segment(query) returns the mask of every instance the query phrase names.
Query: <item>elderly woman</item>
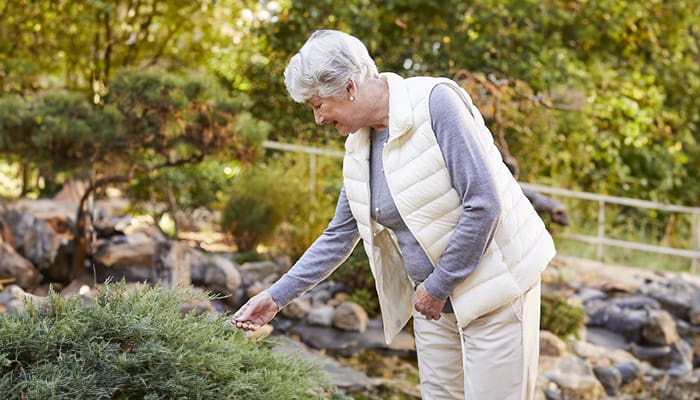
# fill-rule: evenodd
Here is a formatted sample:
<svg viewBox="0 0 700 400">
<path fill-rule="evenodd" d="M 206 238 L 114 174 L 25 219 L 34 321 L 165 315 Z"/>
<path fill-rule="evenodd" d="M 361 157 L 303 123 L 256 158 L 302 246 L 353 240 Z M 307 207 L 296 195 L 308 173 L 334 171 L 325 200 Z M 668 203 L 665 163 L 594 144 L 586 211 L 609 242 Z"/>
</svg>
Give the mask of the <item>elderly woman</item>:
<svg viewBox="0 0 700 400">
<path fill-rule="evenodd" d="M 426 77 L 404 79 L 393 73 L 379 73 L 364 44 L 355 37 L 338 31 L 324 30 L 315 32 L 290 61 L 284 74 L 287 90 L 295 101 L 311 105 L 317 125 L 333 125 L 346 139 L 343 172 L 344 179 L 335 214 L 325 231 L 284 276 L 267 290 L 253 297 L 234 314 L 233 324 L 249 331 L 270 321 L 281 308 L 323 280 L 345 261 L 361 238 L 375 278 L 386 342 L 390 343 L 412 316 L 423 399 L 528 399 L 533 397 L 539 346 L 540 275 L 556 252 L 544 225 L 503 162 L 483 119 L 466 92 L 450 79 Z"/>
</svg>

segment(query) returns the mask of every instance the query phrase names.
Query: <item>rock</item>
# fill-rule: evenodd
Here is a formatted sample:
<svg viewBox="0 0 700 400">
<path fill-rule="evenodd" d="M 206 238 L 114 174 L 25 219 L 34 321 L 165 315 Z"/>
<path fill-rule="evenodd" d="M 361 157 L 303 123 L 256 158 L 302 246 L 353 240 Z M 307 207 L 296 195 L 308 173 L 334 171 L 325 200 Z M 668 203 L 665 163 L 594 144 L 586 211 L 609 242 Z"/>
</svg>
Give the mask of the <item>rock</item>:
<svg viewBox="0 0 700 400">
<path fill-rule="evenodd" d="M 594 373 L 599 382 L 600 381 L 604 388 L 607 395 L 612 396 L 617 396 L 619 388 L 622 384 L 622 376 L 620 372 L 617 368 L 611 366 L 607 366 L 601 365 L 593 368 Z"/>
<path fill-rule="evenodd" d="M 365 310 L 357 304 L 352 302 L 346 302 L 335 308 L 335 309 L 332 319 L 333 326 L 342 330 L 363 332 L 366 330 L 368 322 L 368 316 Z"/>
<path fill-rule="evenodd" d="M 41 279 L 41 275 L 34 267 L 32 263 L 17 253 L 13 247 L 7 243 L 0 243 L 0 279 L 14 279 L 14 283 L 23 289 L 30 290 L 36 287 L 39 283 Z"/>
<path fill-rule="evenodd" d="M 153 273 L 152 282 L 156 283 L 168 288 L 187 287 L 191 286 L 191 268 L 188 253 L 185 246 L 176 241 L 165 241 L 156 243 L 154 250 L 152 262 L 152 271 Z"/>
<path fill-rule="evenodd" d="M 92 288 L 95 284 L 92 276 L 85 275 L 81 277 L 73 280 L 60 291 L 62 297 L 69 297 L 78 294 L 82 295 L 91 292 Z"/>
<path fill-rule="evenodd" d="M 587 329 L 587 335 L 586 340 L 590 343 L 608 349 L 616 349 L 629 350 L 630 346 L 629 342 L 626 340 L 624 336 L 606 329 L 592 327 Z"/>
<path fill-rule="evenodd" d="M 111 268 L 118 267 L 139 267 L 148 269 L 150 271 L 152 267 L 153 258 L 156 248 L 156 241 L 150 237 L 143 234 L 136 234 L 129 236 L 116 236 L 106 241 L 99 243 L 96 251 L 93 257 L 94 261 L 99 265 Z"/>
<path fill-rule="evenodd" d="M 321 305 L 310 310 L 307 315 L 307 322 L 312 325 L 315 325 L 328 327 L 332 326 L 335 312 L 335 308 L 330 305 Z"/>
<path fill-rule="evenodd" d="M 248 262 L 244 263 L 240 266 L 241 272 L 242 272 L 250 276 L 252 280 L 271 284 L 279 278 L 286 270 L 276 262 L 272 261 L 260 261 L 258 262 Z"/>
<path fill-rule="evenodd" d="M 391 344 L 387 345 L 384 340 L 383 328 L 379 320 L 370 320 L 366 331 L 361 333 L 354 331 L 344 331 L 332 328 L 311 325 L 303 322 L 291 322 L 287 320 L 280 320 L 275 323 L 276 329 L 291 335 L 298 336 L 304 343 L 313 348 L 326 350 L 329 354 L 335 354 L 343 356 L 348 356 L 366 350 L 371 350 L 387 354 L 393 354 L 408 358 L 415 358 L 415 342 L 411 334 L 402 331 Z"/>
<path fill-rule="evenodd" d="M 693 293 L 690 300 L 689 320 L 692 324 L 696 325 L 700 325 L 700 289 L 696 289 Z"/>
<path fill-rule="evenodd" d="M 313 305 L 321 305 L 326 304 L 330 299 L 331 301 L 331 295 L 330 291 L 326 290 L 318 290 L 313 292 L 311 295 L 311 301 Z"/>
<path fill-rule="evenodd" d="M 557 336 L 551 332 L 543 329 L 540 333 L 540 355 L 555 356 L 555 357 L 562 356 L 566 351 L 566 345 L 564 341 Z"/>
<path fill-rule="evenodd" d="M 646 324 L 648 317 L 648 312 L 645 310 L 641 310 L 625 308 L 620 308 L 616 305 L 611 305 L 606 323 L 605 324 L 605 328 L 613 332 L 621 334 L 629 341 L 637 343 L 641 342 L 642 334 L 642 327 Z"/>
<path fill-rule="evenodd" d="M 643 338 L 652 344 L 659 345 L 668 345 L 678 340 L 679 336 L 676 329 L 676 325 L 671 315 L 667 312 L 663 310 L 654 310 L 650 312 L 649 317 L 643 326 L 642 333 Z"/>
<path fill-rule="evenodd" d="M 53 263 L 55 259 L 61 239 L 51 227 L 49 224 L 29 213 L 13 209 L 5 213 L 5 219 L 10 227 L 14 239 L 17 252 L 21 254 L 40 270 L 48 269 Z"/>
<path fill-rule="evenodd" d="M 668 369 L 669 375 L 676 377 L 686 376 L 693 371 L 693 350 L 691 345 L 681 339 L 677 339 L 674 343 L 671 344 L 670 365 Z"/>
<path fill-rule="evenodd" d="M 576 299 L 582 303 L 580 304 L 584 304 L 592 300 L 605 300 L 607 297 L 606 293 L 601 290 L 593 288 L 583 287 L 578 289 L 576 293 L 570 297 Z"/>
<path fill-rule="evenodd" d="M 621 384 L 626 385 L 636 380 L 640 377 L 641 373 L 638 363 L 639 362 L 627 361 L 616 364 L 615 367 L 620 373 L 621 379 L 622 379 Z"/>
<path fill-rule="evenodd" d="M 6 243 L 15 249 L 16 244 L 11 230 L 9 226 L 5 220 L 2 214 L 0 214 L 0 243 Z"/>
<path fill-rule="evenodd" d="M 283 316 L 290 319 L 295 320 L 300 320 L 306 317 L 311 309 L 311 304 L 308 298 L 302 297 L 293 300 L 280 311 Z"/>
<path fill-rule="evenodd" d="M 610 351 L 610 349 L 580 340 L 577 340 L 570 342 L 570 344 L 574 354 L 583 359 L 591 361 L 597 364 L 601 364 L 600 360 L 602 360 L 606 358 Z"/>
<path fill-rule="evenodd" d="M 255 282 L 250 286 L 246 289 L 246 296 L 249 298 L 253 297 L 258 294 L 270 287 L 272 285 L 259 282 Z"/>
<path fill-rule="evenodd" d="M 242 285 L 242 276 L 234 263 L 223 257 L 219 256 L 212 256 L 209 260 L 204 276 L 204 283 L 206 287 L 218 293 L 225 294 L 232 294 Z"/>
<path fill-rule="evenodd" d="M 698 286 L 690 282 L 679 277 L 675 277 L 668 279 L 652 281 L 643 286 L 638 289 L 638 293 L 654 298 L 661 303 L 662 307 L 676 317 L 689 320 L 689 315 L 691 299 L 698 290 Z"/>
<path fill-rule="evenodd" d="M 29 302 L 36 305 L 44 302 L 46 298 L 37 296 L 27 293 L 18 286 L 13 284 L 5 287 L 0 293 L 0 305 L 4 308 L 5 312 L 12 312 L 19 313 L 24 311 L 25 307 L 25 302 Z"/>
<path fill-rule="evenodd" d="M 332 359 L 323 355 L 313 352 L 301 343 L 288 338 L 280 338 L 275 340 L 276 345 L 273 347 L 273 351 L 287 355 L 295 354 L 304 359 L 313 362 L 324 370 L 330 384 L 336 387 L 343 393 L 352 393 L 366 391 L 374 385 L 373 381 L 364 374 L 353 369 L 342 366 Z"/>
</svg>

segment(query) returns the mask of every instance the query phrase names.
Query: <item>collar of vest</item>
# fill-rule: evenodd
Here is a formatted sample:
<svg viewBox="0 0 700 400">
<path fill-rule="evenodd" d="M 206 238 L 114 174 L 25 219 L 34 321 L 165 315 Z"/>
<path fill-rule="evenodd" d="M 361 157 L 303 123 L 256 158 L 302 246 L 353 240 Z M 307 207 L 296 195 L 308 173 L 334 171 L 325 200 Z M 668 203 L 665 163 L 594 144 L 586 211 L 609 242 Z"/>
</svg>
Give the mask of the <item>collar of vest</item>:
<svg viewBox="0 0 700 400">
<path fill-rule="evenodd" d="M 403 78 L 395 73 L 387 72 L 380 74 L 380 78 L 384 79 L 387 83 L 389 87 L 389 141 L 401 136 L 408 131 L 413 125 L 413 113 L 410 101 L 408 90 Z M 351 155 L 365 148 L 369 145 L 369 128 L 361 128 L 361 129 L 349 135 L 345 143 L 346 152 Z"/>
</svg>

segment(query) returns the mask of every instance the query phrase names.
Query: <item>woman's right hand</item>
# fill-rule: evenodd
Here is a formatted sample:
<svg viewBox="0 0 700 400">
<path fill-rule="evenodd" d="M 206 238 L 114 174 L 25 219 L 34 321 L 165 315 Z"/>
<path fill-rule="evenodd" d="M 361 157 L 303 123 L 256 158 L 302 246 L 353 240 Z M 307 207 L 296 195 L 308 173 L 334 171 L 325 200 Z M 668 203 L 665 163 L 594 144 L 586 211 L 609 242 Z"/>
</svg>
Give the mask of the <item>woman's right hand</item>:
<svg viewBox="0 0 700 400">
<path fill-rule="evenodd" d="M 253 331 L 266 324 L 276 315 L 279 310 L 278 306 L 274 301 L 269 292 L 263 291 L 248 300 L 233 316 L 231 323 L 240 329 L 248 331 Z"/>
</svg>

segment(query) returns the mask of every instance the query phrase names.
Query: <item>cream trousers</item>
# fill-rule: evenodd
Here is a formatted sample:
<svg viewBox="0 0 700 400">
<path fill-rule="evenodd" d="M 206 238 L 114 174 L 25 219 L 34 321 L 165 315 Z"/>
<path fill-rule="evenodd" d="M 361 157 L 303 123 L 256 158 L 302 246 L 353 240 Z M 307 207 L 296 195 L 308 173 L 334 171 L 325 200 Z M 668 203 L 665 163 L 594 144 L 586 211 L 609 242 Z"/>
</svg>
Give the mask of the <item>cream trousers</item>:
<svg viewBox="0 0 700 400">
<path fill-rule="evenodd" d="M 414 311 L 414 330 L 420 379 L 422 400 L 462 399 L 469 400 L 530 400 L 534 398 L 539 350 L 540 283 L 512 302 L 476 319 L 460 330 L 453 314 L 445 314 L 437 321 L 426 320 L 422 315 Z"/>
</svg>

